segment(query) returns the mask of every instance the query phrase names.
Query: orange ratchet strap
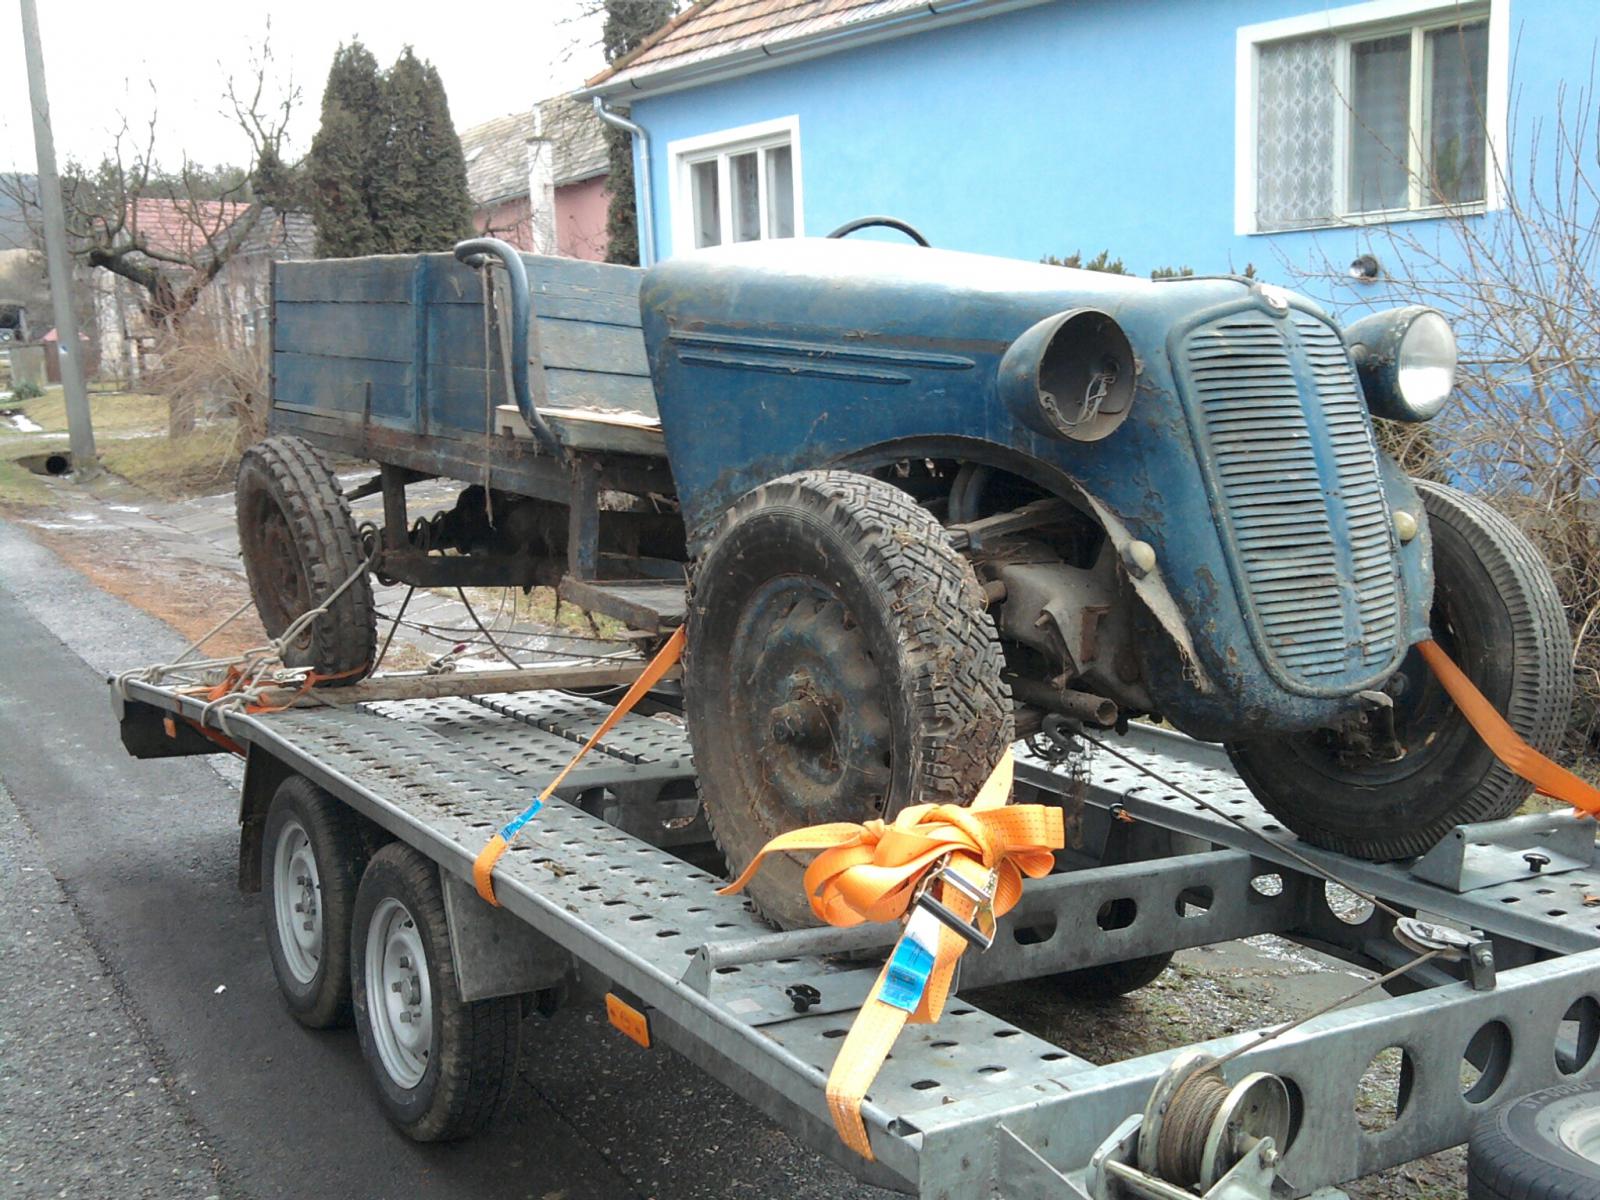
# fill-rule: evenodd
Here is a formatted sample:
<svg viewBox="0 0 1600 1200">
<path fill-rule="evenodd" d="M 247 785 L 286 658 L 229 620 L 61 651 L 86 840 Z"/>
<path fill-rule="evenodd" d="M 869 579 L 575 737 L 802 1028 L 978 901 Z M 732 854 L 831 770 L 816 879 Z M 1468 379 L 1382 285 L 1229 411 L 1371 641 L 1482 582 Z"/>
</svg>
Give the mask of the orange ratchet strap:
<svg viewBox="0 0 1600 1200">
<path fill-rule="evenodd" d="M 1428 641 L 1417 644 L 1419 651 L 1457 707 L 1500 762 L 1519 777 L 1531 783 L 1541 794 L 1568 804 L 1590 816 L 1600 815 L 1600 790 L 1558 765 L 1526 743 L 1505 720 L 1436 642 Z"/>
<path fill-rule="evenodd" d="M 671 636 L 599 727 L 530 805 L 491 838 L 477 857 L 473 866 L 473 879 L 478 894 L 491 905 L 500 906 L 494 892 L 492 876 L 494 868 L 520 830 L 531 821 L 543 805 L 597 742 L 631 711 L 640 699 L 656 685 L 681 656 L 685 642 L 685 629 L 681 625 Z"/>
<path fill-rule="evenodd" d="M 969 940 L 945 921 L 951 915 L 961 923 L 986 922 L 1012 909 L 1021 895 L 1023 874 L 1035 878 L 1049 874 L 1055 864 L 1052 851 L 1065 845 L 1062 809 L 1038 804 L 1009 805 L 1014 764 L 1009 749 L 970 806 L 927 804 L 905 808 L 890 822 L 832 823 L 797 830 L 773 838 L 722 895 L 737 892 L 747 884 L 769 853 L 820 851 L 805 871 L 804 882 L 813 913 L 832 926 L 893 921 L 911 911 L 905 930 L 841 1046 L 827 1082 L 827 1100 L 841 1141 L 866 1159 L 875 1159 L 859 1109 L 904 1024 L 937 1022 L 948 997 L 956 965 Z M 936 904 L 922 894 L 931 884 L 939 890 Z"/>
</svg>

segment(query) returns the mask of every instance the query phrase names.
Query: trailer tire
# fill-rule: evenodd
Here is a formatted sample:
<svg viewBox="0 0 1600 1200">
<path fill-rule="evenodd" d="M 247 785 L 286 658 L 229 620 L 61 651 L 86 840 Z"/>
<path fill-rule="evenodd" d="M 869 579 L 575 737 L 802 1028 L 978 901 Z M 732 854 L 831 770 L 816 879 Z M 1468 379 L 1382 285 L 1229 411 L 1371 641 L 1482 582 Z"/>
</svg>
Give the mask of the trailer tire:
<svg viewBox="0 0 1600 1200">
<path fill-rule="evenodd" d="M 328 459 L 301 438 L 279 434 L 249 447 L 242 456 L 236 480 L 236 511 L 241 552 L 252 597 L 266 634 L 278 638 L 295 619 L 324 600 L 361 567 L 365 558 L 352 514 Z M 357 684 L 371 667 L 376 649 L 376 618 L 370 578 L 364 571 L 307 630 L 282 652 L 285 665 L 308 668 L 325 677 L 323 687 Z"/>
<path fill-rule="evenodd" d="M 830 470 L 800 472 L 771 481 L 746 494 L 721 517 L 692 573 L 684 673 L 685 709 L 707 822 L 732 871 L 741 871 L 771 836 L 818 823 L 891 818 L 908 803 L 969 803 L 1014 738 L 1009 689 L 1002 679 L 1003 653 L 978 580 L 933 516 L 897 487 L 864 474 Z M 784 929 L 817 924 L 802 883 L 805 856 L 785 854 L 772 856 L 746 889 L 758 912 Z"/>
<path fill-rule="evenodd" d="M 1393 762 L 1348 757 L 1336 735 L 1316 733 L 1260 738 L 1227 745 L 1233 765 L 1265 809 L 1310 844 L 1364 859 L 1386 860 L 1423 854 L 1457 825 L 1499 819 L 1514 813 L 1533 788 L 1503 765 L 1467 722 L 1413 648 L 1386 688 L 1394 697 L 1396 726 L 1408 751 Z M 1435 559 L 1432 635 L 1526 742 L 1545 755 L 1559 747 L 1569 720 L 1573 694 L 1572 643 L 1559 592 L 1539 552 L 1510 520 L 1480 500 L 1439 484 L 1419 480 L 1414 483 L 1426 506 Z"/>
<path fill-rule="evenodd" d="M 1557 1086 L 1536 1091 L 1500 1107 L 1482 1119 L 1468 1143 L 1468 1200 L 1600 1200 L 1600 1081 Z"/>
<path fill-rule="evenodd" d="M 514 1086 L 520 1050 L 522 997 L 508 996 L 470 1002 L 462 998 L 455 971 L 441 885 L 435 864 L 409 846 L 394 841 L 373 854 L 357 891 L 352 934 L 351 990 L 360 1044 L 387 1117 L 410 1138 L 420 1142 L 457 1140 L 481 1130 L 498 1113 Z"/>
<path fill-rule="evenodd" d="M 1064 972 L 1050 977 L 1049 982 L 1060 989 L 1064 999 L 1107 1000 L 1130 994 L 1155 982 L 1172 962 L 1173 952 L 1158 954 Z"/>
<path fill-rule="evenodd" d="M 261 848 L 261 867 L 269 956 L 283 998 L 296 1020 L 312 1029 L 332 1028 L 350 1023 L 350 940 L 351 918 L 365 854 L 363 838 L 352 813 L 331 795 L 302 776 L 292 774 L 276 790 L 266 815 Z"/>
</svg>

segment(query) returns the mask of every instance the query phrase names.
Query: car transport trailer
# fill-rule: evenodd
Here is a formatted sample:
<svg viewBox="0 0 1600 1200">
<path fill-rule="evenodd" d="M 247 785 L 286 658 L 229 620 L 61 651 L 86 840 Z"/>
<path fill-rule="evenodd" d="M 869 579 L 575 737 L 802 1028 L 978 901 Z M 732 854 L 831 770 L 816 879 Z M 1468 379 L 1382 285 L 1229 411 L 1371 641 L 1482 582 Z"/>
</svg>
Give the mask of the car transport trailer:
<svg viewBox="0 0 1600 1200">
<path fill-rule="evenodd" d="M 474 894 L 472 865 L 488 838 L 554 776 L 607 714 L 607 703 L 550 689 L 628 681 L 629 670 L 556 667 L 486 676 L 380 676 L 253 714 L 209 702 L 203 692 L 133 673 L 112 682 L 124 743 L 139 758 L 234 751 L 246 757 L 241 807 L 240 887 L 265 891 L 273 964 L 292 1012 L 309 1026 L 335 1024 L 353 1003 L 364 1051 L 388 1115 L 415 1138 L 459 1137 L 491 1116 L 515 1070 L 520 1022 L 529 1008 L 601 999 L 616 1026 L 642 1044 L 675 1049 L 743 1096 L 793 1136 L 868 1182 L 929 1199 L 1304 1195 L 1465 1141 L 1490 1109 L 1539 1088 L 1592 1082 L 1600 1057 L 1600 879 L 1592 825 L 1565 812 L 1459 827 L 1423 857 L 1380 865 L 1306 847 L 1264 814 L 1218 747 L 1138 724 L 1067 762 L 1018 747 L 1016 800 L 1064 806 L 1070 836 L 1053 875 L 1030 882 L 989 949 L 962 957 L 959 991 L 1090 968 L 1104 985 L 1147 983 L 1172 951 L 1272 933 L 1387 976 L 1387 988 L 1288 1028 L 1253 1029 L 1195 1046 L 1097 1066 L 955 996 L 939 1023 L 906 1027 L 862 1108 L 876 1161 L 861 1159 L 838 1141 L 824 1091 L 835 1054 L 899 930 L 888 925 L 773 931 L 741 896 L 719 896 L 721 861 L 708 843 L 685 728 L 664 707 L 623 717 L 498 863 L 495 909 Z M 1356 1112 L 1358 1082 L 1372 1058 L 1391 1046 L 1403 1052 L 1397 1119 L 1381 1133 L 1363 1130 Z M 1226 1088 L 1178 1099 L 1186 1075 L 1217 1060 Z M 1382 902 L 1354 913 L 1328 877 Z"/>
</svg>

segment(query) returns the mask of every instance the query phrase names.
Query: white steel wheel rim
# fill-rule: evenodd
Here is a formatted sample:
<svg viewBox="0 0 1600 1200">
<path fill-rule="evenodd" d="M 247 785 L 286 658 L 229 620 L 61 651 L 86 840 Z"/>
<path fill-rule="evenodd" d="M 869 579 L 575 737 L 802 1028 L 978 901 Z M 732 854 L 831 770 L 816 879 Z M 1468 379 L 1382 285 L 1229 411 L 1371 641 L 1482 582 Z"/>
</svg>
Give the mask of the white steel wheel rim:
<svg viewBox="0 0 1600 1200">
<path fill-rule="evenodd" d="M 410 1090 L 419 1084 L 428 1066 L 433 1030 L 431 990 L 421 932 L 412 914 L 399 900 L 389 896 L 380 902 L 373 913 L 365 942 L 364 971 L 367 993 L 367 1013 L 375 1048 L 385 1072 L 399 1086 Z"/>
<path fill-rule="evenodd" d="M 273 884 L 274 909 L 279 947 L 289 972 L 298 983 L 304 985 L 313 982 L 320 967 L 323 949 L 323 919 L 320 880 L 314 853 L 306 829 L 291 816 L 282 827 L 274 849 Z"/>
<path fill-rule="evenodd" d="M 1558 1140 L 1571 1152 L 1591 1163 L 1600 1164 L 1600 1110 L 1586 1107 L 1566 1115 L 1560 1120 L 1557 1130 Z"/>
</svg>

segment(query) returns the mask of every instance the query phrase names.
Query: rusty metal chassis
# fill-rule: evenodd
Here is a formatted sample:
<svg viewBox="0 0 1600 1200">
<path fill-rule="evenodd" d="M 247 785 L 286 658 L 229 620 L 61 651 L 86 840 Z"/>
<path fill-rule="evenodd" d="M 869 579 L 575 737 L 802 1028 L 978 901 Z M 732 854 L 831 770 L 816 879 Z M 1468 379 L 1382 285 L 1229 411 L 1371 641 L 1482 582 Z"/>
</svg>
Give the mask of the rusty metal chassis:
<svg viewBox="0 0 1600 1200">
<path fill-rule="evenodd" d="M 273 431 L 297 434 L 338 455 L 374 461 L 380 467 L 385 516 L 381 561 L 376 567 L 384 576 L 419 586 L 530 586 L 556 584 L 562 572 L 559 565 L 527 555 L 443 556 L 425 554 L 410 547 L 404 489 L 407 483 L 437 477 L 487 484 L 497 489 L 564 505 L 568 510 L 568 559 L 564 572 L 578 579 L 595 580 L 601 568 L 599 548 L 599 497 L 603 491 L 666 495 L 673 493 L 672 477 L 664 461 L 638 455 L 569 452 L 565 463 L 526 440 L 503 436 L 453 438 L 436 432 L 416 433 L 369 421 L 361 414 L 334 414 L 280 406 L 273 413 Z"/>
</svg>

